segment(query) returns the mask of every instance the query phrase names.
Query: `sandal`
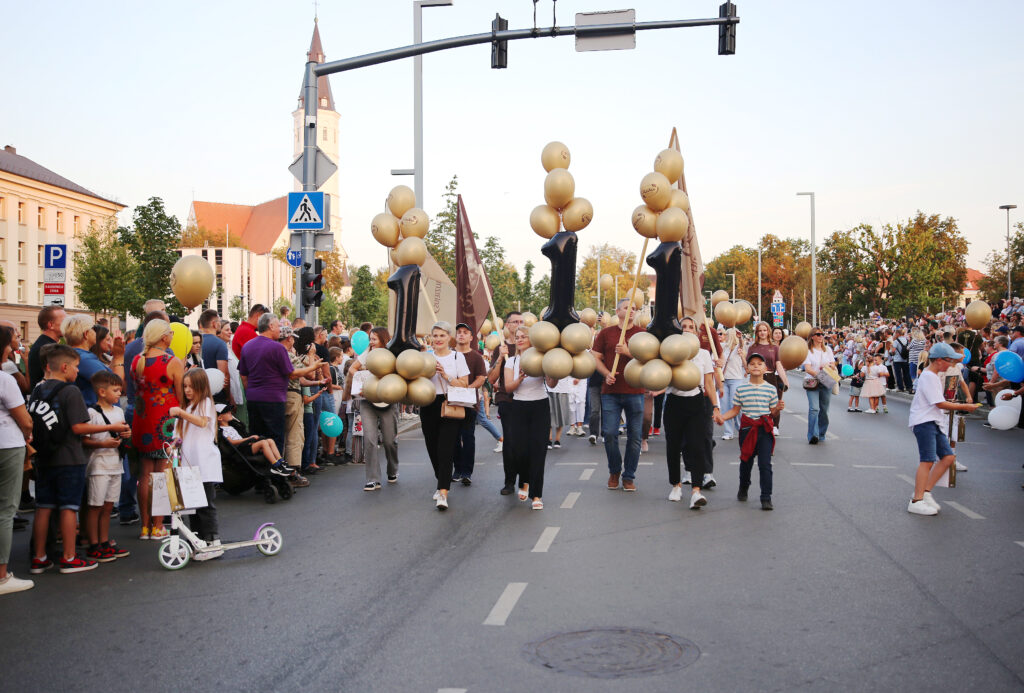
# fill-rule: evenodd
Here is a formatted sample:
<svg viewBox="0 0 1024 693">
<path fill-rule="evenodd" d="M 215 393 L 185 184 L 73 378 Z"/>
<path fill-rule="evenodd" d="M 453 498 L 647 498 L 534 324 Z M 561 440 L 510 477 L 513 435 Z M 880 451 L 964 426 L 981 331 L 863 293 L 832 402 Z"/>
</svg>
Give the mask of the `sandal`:
<svg viewBox="0 0 1024 693">
<path fill-rule="evenodd" d="M 532 510 L 542 510 L 544 506 L 542 500 L 539 498 L 537 498 L 532 501 Z"/>
<path fill-rule="evenodd" d="M 141 528 L 140 534 L 138 538 L 141 540 L 150 540 L 150 529 L 147 525 Z"/>
<path fill-rule="evenodd" d="M 157 540 L 169 537 L 170 533 L 167 529 L 163 527 L 151 529 L 150 535 L 150 539 Z"/>
<path fill-rule="evenodd" d="M 528 500 L 528 490 L 525 488 L 519 488 L 518 493 L 518 498 L 520 501 L 524 501 Z"/>
</svg>

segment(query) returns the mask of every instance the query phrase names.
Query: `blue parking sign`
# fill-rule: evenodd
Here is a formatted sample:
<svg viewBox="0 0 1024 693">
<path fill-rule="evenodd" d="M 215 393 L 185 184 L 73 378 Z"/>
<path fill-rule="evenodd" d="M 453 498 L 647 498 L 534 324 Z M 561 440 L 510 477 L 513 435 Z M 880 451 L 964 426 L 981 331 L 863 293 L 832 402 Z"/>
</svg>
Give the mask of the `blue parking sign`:
<svg viewBox="0 0 1024 693">
<path fill-rule="evenodd" d="M 65 269 L 67 260 L 67 248 L 66 244 L 46 244 L 44 254 L 44 269 Z"/>
</svg>

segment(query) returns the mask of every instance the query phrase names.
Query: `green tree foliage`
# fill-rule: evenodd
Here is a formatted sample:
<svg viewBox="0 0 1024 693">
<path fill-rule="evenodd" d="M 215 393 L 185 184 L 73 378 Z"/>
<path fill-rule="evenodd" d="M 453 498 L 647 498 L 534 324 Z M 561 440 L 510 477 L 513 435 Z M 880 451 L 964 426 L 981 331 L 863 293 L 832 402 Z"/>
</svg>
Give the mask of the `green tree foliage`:
<svg viewBox="0 0 1024 693">
<path fill-rule="evenodd" d="M 119 241 L 126 247 L 138 270 L 134 275 L 134 294 L 129 311 L 132 315 L 141 316 L 143 304 L 147 299 L 156 298 L 165 300 L 169 314 L 183 315 L 187 312 L 172 294 L 170 288 L 170 273 L 179 256 L 176 250 L 182 235 L 182 230 L 177 218 L 166 213 L 162 199 L 158 197 L 151 197 L 147 204 L 135 208 L 132 226 L 118 228 Z"/>
<path fill-rule="evenodd" d="M 532 302 L 533 292 L 533 276 L 535 267 L 530 259 L 525 263 L 523 275 L 517 289 L 516 302 L 516 310 L 524 311 L 529 310 Z"/>
<path fill-rule="evenodd" d="M 341 309 L 343 302 L 339 299 L 338 295 L 332 292 L 325 291 L 318 312 L 318 322 L 327 328 L 335 319 L 341 319 Z"/>
<path fill-rule="evenodd" d="M 291 318 L 298 317 L 295 311 L 293 302 L 288 298 L 284 296 L 280 296 L 273 301 L 272 307 L 272 311 L 275 316 L 279 316 L 281 307 L 286 307 L 289 309 Z"/>
<path fill-rule="evenodd" d="M 243 302 L 243 297 L 240 295 L 234 295 L 231 299 L 228 305 L 228 316 L 230 320 L 239 322 L 246 319 L 248 314 L 247 308 Z"/>
<path fill-rule="evenodd" d="M 550 298 L 550 287 L 551 283 L 549 274 L 545 274 L 536 282 L 530 295 L 529 303 L 523 305 L 523 312 L 529 311 L 540 317 L 545 308 L 548 307 Z"/>
<path fill-rule="evenodd" d="M 82 237 L 74 258 L 75 274 L 75 291 L 79 301 L 92 312 L 108 315 L 125 315 L 134 308 L 136 296 L 136 284 L 139 273 L 135 260 L 127 247 L 119 241 L 115 219 L 111 218 L 103 227 L 91 226 Z"/>
<path fill-rule="evenodd" d="M 807 240 L 789 238 L 781 239 L 768 233 L 759 240 L 762 251 L 761 276 L 761 305 L 764 317 L 770 319 L 769 307 L 776 290 L 782 293 L 790 318 L 795 313 L 796 319 L 803 319 L 805 304 L 808 319 L 812 312 L 810 308 L 810 244 Z M 758 305 L 757 284 L 757 249 L 736 245 L 717 256 L 705 265 L 705 291 L 724 290 L 732 294 L 733 288 L 731 273 L 736 275 L 736 298 L 750 301 L 756 310 Z M 826 278 L 820 272 L 818 278 L 819 298 Z"/>
<path fill-rule="evenodd" d="M 599 275 L 609 274 L 613 277 L 613 282 L 617 281 L 619 298 L 627 297 L 635 278 L 637 257 L 635 253 L 630 253 L 623 249 L 609 244 L 598 246 L 591 246 L 577 272 L 575 304 L 577 308 L 592 307 L 598 310 L 610 311 L 614 307 L 616 292 L 614 282 L 610 290 L 601 292 L 601 307 L 597 302 Z M 650 285 L 650 279 L 647 272 L 642 272 L 638 284 L 638 291 L 646 292 Z M 600 274 L 598 272 L 598 257 L 600 257 Z M 545 295 L 543 307 L 549 298 Z M 546 277 L 548 287 L 551 280 Z"/>
<path fill-rule="evenodd" d="M 985 269 L 987 276 L 979 282 L 985 300 L 993 301 L 1006 296 L 1007 278 L 1006 249 L 1000 251 L 992 251 L 985 257 Z M 1011 284 L 1013 296 L 1018 297 L 1024 295 L 1024 222 L 1019 222 L 1014 225 L 1010 240 L 1009 252 L 1011 259 Z"/>
<path fill-rule="evenodd" d="M 514 266 L 505 259 L 505 251 L 499 240 L 492 235 L 486 241 L 480 252 L 481 258 L 491 286 L 495 310 L 499 316 L 504 316 L 508 311 L 515 310 L 520 303 L 521 283 L 518 272 Z"/>
<path fill-rule="evenodd" d="M 346 304 L 351 318 L 350 324 L 358 324 L 365 321 L 371 322 L 375 325 L 385 325 L 387 320 L 388 300 L 386 285 L 386 272 L 378 271 L 375 277 L 368 265 L 362 265 L 356 271 L 352 286 L 352 295 Z M 384 289 L 380 285 L 380 277 L 384 275 Z"/>
<path fill-rule="evenodd" d="M 441 266 L 452 282 L 456 283 L 455 254 L 455 235 L 458 211 L 457 176 L 453 176 L 446 186 L 443 196 L 444 208 L 432 217 L 432 227 L 424 240 L 433 259 Z"/>
</svg>

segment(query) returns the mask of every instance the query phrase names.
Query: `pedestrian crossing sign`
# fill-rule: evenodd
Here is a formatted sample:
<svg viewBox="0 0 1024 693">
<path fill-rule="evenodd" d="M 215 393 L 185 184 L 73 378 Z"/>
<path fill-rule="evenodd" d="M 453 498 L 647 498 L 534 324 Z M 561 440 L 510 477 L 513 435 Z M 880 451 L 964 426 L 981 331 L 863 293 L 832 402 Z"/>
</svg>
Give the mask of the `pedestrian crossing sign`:
<svg viewBox="0 0 1024 693">
<path fill-rule="evenodd" d="M 287 210 L 288 218 L 288 230 L 313 230 L 317 231 L 325 229 L 325 194 L 321 192 L 289 192 Z"/>
</svg>

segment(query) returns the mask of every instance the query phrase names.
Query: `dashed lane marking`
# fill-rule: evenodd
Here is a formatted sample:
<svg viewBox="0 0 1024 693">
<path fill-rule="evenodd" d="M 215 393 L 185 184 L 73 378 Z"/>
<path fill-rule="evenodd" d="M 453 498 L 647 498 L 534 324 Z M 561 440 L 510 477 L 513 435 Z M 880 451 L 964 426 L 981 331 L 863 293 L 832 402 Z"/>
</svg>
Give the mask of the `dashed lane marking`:
<svg viewBox="0 0 1024 693">
<path fill-rule="evenodd" d="M 566 498 L 562 503 L 560 507 L 562 509 L 572 509 L 579 498 L 581 493 L 577 491 L 572 491 L 574 492 L 569 492 Z"/>
<path fill-rule="evenodd" d="M 1015 543 L 1023 548 L 1024 548 L 1024 541 L 1015 541 Z"/>
<path fill-rule="evenodd" d="M 859 465 L 855 464 L 851 466 L 855 468 L 868 469 L 896 469 L 896 466 L 882 465 Z"/>
<path fill-rule="evenodd" d="M 482 625 L 504 626 L 507 620 L 528 584 L 524 582 L 514 582 L 508 584 Z"/>
<path fill-rule="evenodd" d="M 561 527 L 551 527 L 549 526 L 544 529 L 532 550 L 530 551 L 533 553 L 546 553 L 550 548 Z"/>
<path fill-rule="evenodd" d="M 594 468 L 585 469 L 581 472 L 580 479 L 581 481 L 585 481 L 590 480 L 595 470 Z"/>
<path fill-rule="evenodd" d="M 557 466 L 592 466 L 598 464 L 595 460 L 594 462 L 558 462 L 554 464 Z"/>
<path fill-rule="evenodd" d="M 906 475 L 902 474 L 897 474 L 896 476 L 901 479 L 913 486 L 915 485 L 915 480 Z"/>
<path fill-rule="evenodd" d="M 438 689 L 438 693 L 467 693 L 468 689 L 462 688 L 442 688 Z"/>
<path fill-rule="evenodd" d="M 795 462 L 791 462 L 791 465 L 796 466 L 821 467 L 833 467 L 836 466 L 832 463 L 817 463 Z"/>
<path fill-rule="evenodd" d="M 947 500 L 943 503 L 957 510 L 969 518 L 975 520 L 985 520 L 984 516 L 983 516 L 956 502 Z"/>
</svg>

